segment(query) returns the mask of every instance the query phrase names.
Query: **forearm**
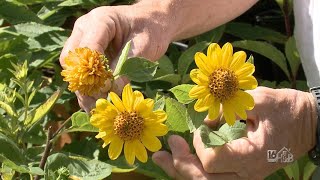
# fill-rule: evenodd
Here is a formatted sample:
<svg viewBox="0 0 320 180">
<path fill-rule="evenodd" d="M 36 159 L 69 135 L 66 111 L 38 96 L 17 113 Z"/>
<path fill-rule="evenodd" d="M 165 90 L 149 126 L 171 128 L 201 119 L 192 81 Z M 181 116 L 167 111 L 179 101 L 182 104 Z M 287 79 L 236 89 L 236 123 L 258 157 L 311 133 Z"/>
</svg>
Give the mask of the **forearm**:
<svg viewBox="0 0 320 180">
<path fill-rule="evenodd" d="M 146 18 L 151 18 L 165 33 L 169 34 L 171 41 L 178 40 L 194 36 L 202 33 L 214 28 L 227 22 L 235 18 L 243 13 L 247 10 L 258 1 L 256 0 L 188 0 L 143 0 L 135 5 L 139 15 L 139 13 Z"/>
</svg>

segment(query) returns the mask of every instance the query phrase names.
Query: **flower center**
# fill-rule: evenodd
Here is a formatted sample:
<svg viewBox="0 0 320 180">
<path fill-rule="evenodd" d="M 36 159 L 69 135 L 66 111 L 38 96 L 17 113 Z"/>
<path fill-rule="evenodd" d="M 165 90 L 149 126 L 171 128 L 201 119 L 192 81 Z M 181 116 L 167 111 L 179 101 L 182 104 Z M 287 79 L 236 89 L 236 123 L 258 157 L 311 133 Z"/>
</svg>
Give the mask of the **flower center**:
<svg viewBox="0 0 320 180">
<path fill-rule="evenodd" d="M 234 96 L 238 89 L 239 84 L 238 81 L 237 77 L 233 71 L 228 69 L 222 68 L 217 68 L 209 77 L 209 88 L 211 93 L 217 98 L 221 101 L 224 101 Z"/>
<path fill-rule="evenodd" d="M 126 141 L 127 141 L 138 138 L 140 137 L 143 131 L 144 123 L 144 119 L 141 117 L 135 112 L 130 112 L 132 113 L 127 112 L 123 112 L 121 113 L 115 117 L 114 123 L 113 125 L 116 136 L 117 135 L 122 139 Z"/>
</svg>

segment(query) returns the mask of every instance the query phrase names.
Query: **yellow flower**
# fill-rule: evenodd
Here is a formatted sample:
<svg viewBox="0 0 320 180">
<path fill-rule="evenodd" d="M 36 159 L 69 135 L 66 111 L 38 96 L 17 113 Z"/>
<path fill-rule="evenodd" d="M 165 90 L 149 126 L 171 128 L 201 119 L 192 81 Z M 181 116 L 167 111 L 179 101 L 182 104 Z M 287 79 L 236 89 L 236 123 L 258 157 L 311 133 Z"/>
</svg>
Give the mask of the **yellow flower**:
<svg viewBox="0 0 320 180">
<path fill-rule="evenodd" d="M 235 122 L 237 114 L 242 119 L 247 119 L 246 110 L 251 110 L 254 106 L 254 101 L 251 95 L 243 91 L 246 90 L 255 89 L 257 86 L 257 81 L 252 75 L 255 69 L 254 65 L 246 61 L 246 53 L 243 51 L 239 51 L 233 54 L 233 48 L 230 43 L 226 43 L 221 49 L 219 45 L 213 42 L 208 48 L 207 55 L 199 52 L 195 54 L 195 60 L 196 64 L 199 69 L 193 69 L 190 73 L 191 80 L 197 84 L 197 85 L 190 90 L 189 95 L 191 98 L 198 99 L 195 104 L 194 109 L 199 112 L 203 112 L 208 110 L 209 119 L 215 120 L 219 116 L 220 106 L 222 106 L 223 114 L 226 121 L 229 125 L 233 125 Z"/>
<path fill-rule="evenodd" d="M 69 82 L 68 89 L 73 92 L 78 91 L 84 95 L 92 95 L 99 92 L 99 90 L 105 86 L 105 81 L 113 77 L 108 65 L 108 61 L 103 55 L 96 51 L 92 50 L 88 48 L 78 48 L 73 52 L 69 52 L 67 57 L 64 59 L 64 63 L 63 67 L 64 69 L 60 74 L 65 78 L 62 80 Z"/>
<path fill-rule="evenodd" d="M 138 91 L 133 92 L 131 87 L 129 84 L 124 87 L 122 94 L 122 101 L 115 93 L 111 92 L 109 95 L 113 104 L 104 99 L 99 99 L 96 103 L 96 108 L 92 110 L 92 115 L 90 119 L 91 124 L 99 129 L 99 133 L 96 137 L 104 140 L 103 148 L 109 145 L 108 153 L 111 160 L 118 158 L 124 148 L 124 154 L 127 161 L 131 166 L 134 163 L 135 157 L 142 162 L 146 162 L 148 158 L 146 148 L 153 152 L 160 150 L 162 146 L 160 140 L 156 137 L 165 135 L 168 131 L 167 126 L 163 124 L 167 117 L 166 113 L 162 110 L 153 111 L 154 104 L 154 100 L 150 99 L 144 99 L 142 93 Z"/>
</svg>

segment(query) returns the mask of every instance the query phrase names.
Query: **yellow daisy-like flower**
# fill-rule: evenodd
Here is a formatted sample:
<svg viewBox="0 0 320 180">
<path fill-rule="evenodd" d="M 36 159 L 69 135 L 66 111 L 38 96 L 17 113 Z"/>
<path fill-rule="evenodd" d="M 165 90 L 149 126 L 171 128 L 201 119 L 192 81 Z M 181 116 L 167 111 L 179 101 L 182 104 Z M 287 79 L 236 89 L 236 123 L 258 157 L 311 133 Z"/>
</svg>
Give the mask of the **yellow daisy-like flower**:
<svg viewBox="0 0 320 180">
<path fill-rule="evenodd" d="M 229 125 L 233 125 L 236 120 L 236 115 L 245 120 L 247 117 L 246 110 L 251 110 L 254 106 L 254 101 L 252 96 L 244 91 L 254 89 L 257 87 L 257 80 L 251 75 L 254 73 L 255 69 L 254 65 L 246 61 L 246 53 L 243 51 L 239 51 L 233 54 L 233 48 L 230 43 L 226 43 L 221 49 L 218 44 L 214 43 L 208 46 L 207 55 L 200 52 L 195 54 L 195 60 L 196 64 L 199 69 L 193 69 L 190 73 L 191 80 L 197 84 L 197 85 L 190 90 L 189 95 L 191 98 L 198 99 L 195 104 L 194 109 L 199 112 L 203 112 L 208 110 L 209 119 L 215 119 L 219 116 L 220 106 L 222 106 L 224 118 Z"/>
<path fill-rule="evenodd" d="M 154 105 L 154 100 L 150 99 L 145 99 L 140 91 L 133 91 L 130 85 L 126 85 L 123 90 L 122 95 L 122 102 L 116 93 L 110 92 L 109 96 L 110 96 L 112 103 L 104 99 L 99 99 L 96 103 L 96 108 L 92 110 L 92 115 L 90 119 L 91 124 L 99 129 L 99 133 L 96 137 L 104 140 L 103 148 L 109 145 L 108 153 L 111 160 L 118 158 L 124 148 L 124 154 L 127 161 L 131 166 L 134 163 L 135 157 L 142 162 L 146 162 L 148 158 L 146 148 L 153 152 L 160 150 L 162 146 L 160 140 L 156 137 L 165 135 L 168 131 L 167 125 L 163 124 L 167 117 L 166 113 L 162 110 L 153 111 Z"/>
<path fill-rule="evenodd" d="M 94 50 L 87 48 L 78 48 L 73 52 L 69 52 L 67 57 L 64 59 L 64 63 L 63 67 L 64 69 L 60 74 L 65 78 L 62 80 L 69 82 L 68 89 L 73 92 L 78 91 L 84 95 L 92 95 L 95 93 L 99 92 L 99 90 L 105 86 L 105 81 L 113 77 L 112 73 L 108 65 L 108 60 L 100 53 Z"/>
</svg>

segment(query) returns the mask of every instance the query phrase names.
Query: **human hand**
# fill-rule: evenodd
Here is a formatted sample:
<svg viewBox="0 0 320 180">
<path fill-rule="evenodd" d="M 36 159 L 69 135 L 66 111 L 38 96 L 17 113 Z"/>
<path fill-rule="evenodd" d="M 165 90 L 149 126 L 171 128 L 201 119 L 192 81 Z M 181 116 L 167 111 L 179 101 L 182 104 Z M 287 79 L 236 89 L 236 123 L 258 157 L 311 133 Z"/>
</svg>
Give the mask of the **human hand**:
<svg viewBox="0 0 320 180">
<path fill-rule="evenodd" d="M 146 11 L 144 6 L 138 3 L 130 6 L 111 6 L 99 7 L 80 17 L 76 21 L 71 35 L 65 44 L 60 57 L 60 62 L 62 66 L 64 63 L 64 59 L 67 55 L 69 51 L 73 51 L 76 47 L 87 47 L 97 51 L 106 55 L 111 62 L 111 69 L 115 68 L 121 50 L 128 41 L 131 40 L 131 48 L 129 52 L 129 56 L 137 56 L 144 57 L 151 60 L 158 60 L 165 52 L 171 39 L 169 32 L 163 33 L 161 24 L 148 20 L 152 15 Z M 111 88 L 115 92 L 119 93 L 127 82 L 129 81 L 123 78 L 119 78 L 117 82 L 112 85 L 110 81 L 106 83 L 105 87 L 101 89 L 100 93 L 90 96 L 85 96 L 76 91 L 76 93 L 80 107 L 88 112 L 95 105 L 95 101 L 99 98 L 107 95 Z"/>
<path fill-rule="evenodd" d="M 157 152 L 153 156 L 153 160 L 157 164 L 170 176 L 177 179 L 261 179 L 282 167 L 289 165 L 284 163 L 269 163 L 267 160 L 267 150 L 279 150 L 284 147 L 288 148 L 293 155 L 294 159 L 297 159 L 314 147 L 316 140 L 316 130 L 317 116 L 315 103 L 312 94 L 290 89 L 273 89 L 262 87 L 247 92 L 252 95 L 255 101 L 255 107 L 252 111 L 248 111 L 247 128 L 247 137 L 235 140 L 220 147 L 212 148 L 205 148 L 202 142 L 199 131 L 195 131 L 193 144 L 196 151 L 196 155 L 190 153 L 189 147 L 185 140 L 178 136 L 171 136 L 168 141 L 172 154 L 164 151 Z M 208 120 L 209 125 L 216 122 Z"/>
</svg>

